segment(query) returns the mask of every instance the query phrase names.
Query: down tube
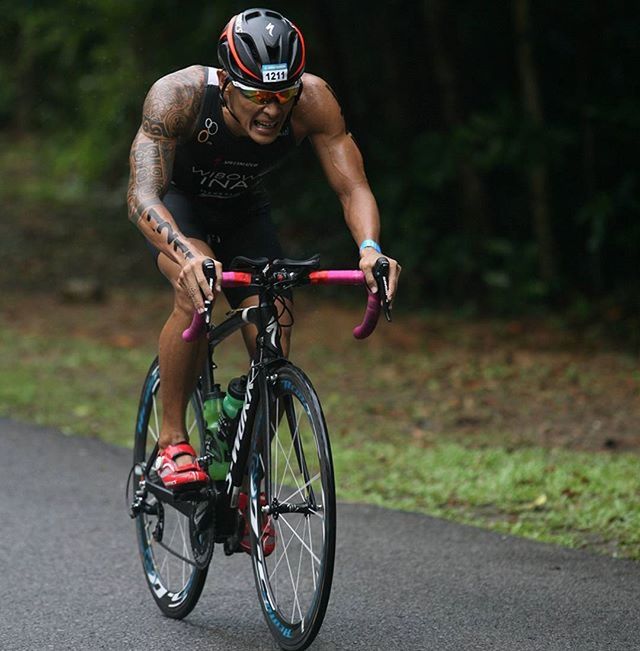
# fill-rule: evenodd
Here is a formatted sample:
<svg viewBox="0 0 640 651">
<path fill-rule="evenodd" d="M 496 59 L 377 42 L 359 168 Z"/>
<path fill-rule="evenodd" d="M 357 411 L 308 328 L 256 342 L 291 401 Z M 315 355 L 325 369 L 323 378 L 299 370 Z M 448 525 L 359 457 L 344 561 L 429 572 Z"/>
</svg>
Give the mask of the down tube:
<svg viewBox="0 0 640 651">
<path fill-rule="evenodd" d="M 230 497 L 230 505 L 232 509 L 236 507 L 247 467 L 247 462 L 251 446 L 251 435 L 254 430 L 254 422 L 268 417 L 267 382 L 263 367 L 253 362 L 248 376 L 244 403 L 241 412 L 231 457 L 231 462 L 226 481 L 227 493 Z"/>
</svg>

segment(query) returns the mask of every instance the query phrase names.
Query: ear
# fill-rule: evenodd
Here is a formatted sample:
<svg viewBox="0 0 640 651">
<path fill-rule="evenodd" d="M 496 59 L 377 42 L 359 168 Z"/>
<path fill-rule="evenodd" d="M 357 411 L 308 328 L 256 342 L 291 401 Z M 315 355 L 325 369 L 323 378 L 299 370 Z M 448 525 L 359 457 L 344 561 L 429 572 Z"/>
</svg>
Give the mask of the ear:
<svg viewBox="0 0 640 651">
<path fill-rule="evenodd" d="M 221 87 L 223 86 L 225 81 L 228 77 L 228 75 L 224 69 L 220 68 L 217 71 L 219 86 Z"/>
</svg>

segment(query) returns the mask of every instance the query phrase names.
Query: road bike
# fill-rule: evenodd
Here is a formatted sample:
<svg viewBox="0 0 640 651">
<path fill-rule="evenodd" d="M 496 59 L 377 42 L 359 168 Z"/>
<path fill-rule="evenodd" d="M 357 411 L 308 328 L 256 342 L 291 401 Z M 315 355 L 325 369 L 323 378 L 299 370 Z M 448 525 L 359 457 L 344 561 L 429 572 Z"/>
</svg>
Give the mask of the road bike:
<svg viewBox="0 0 640 651">
<path fill-rule="evenodd" d="M 207 486 L 179 491 L 167 489 L 154 471 L 162 413 L 158 392 L 161 380 L 157 357 L 151 365 L 143 385 L 135 428 L 134 458 L 127 489 L 131 517 L 136 520 L 138 546 L 148 587 L 162 613 L 173 618 L 184 618 L 196 605 L 206 580 L 215 544 L 221 544 L 226 556 L 239 551 L 248 525 L 253 573 L 261 607 L 270 631 L 282 649 L 295 650 L 307 648 L 319 631 L 328 604 L 334 565 L 336 530 L 336 499 L 330 442 L 320 401 L 306 373 L 285 358 L 281 347 L 279 318 L 287 308 L 281 294 L 286 290 L 309 284 L 365 284 L 361 271 L 319 270 L 319 257 L 304 260 L 234 259 L 231 271 L 223 273 L 222 286 L 255 285 L 259 294 L 258 306 L 232 310 L 218 326 L 212 323 L 210 303 L 204 315 L 195 314 L 192 324 L 183 334 L 183 340 L 194 342 L 204 334 L 208 348 L 205 365 L 189 401 L 186 416 L 186 428 L 200 464 L 212 476 Z M 248 323 L 257 326 L 256 351 L 243 384 L 243 402 L 229 432 L 221 432 L 220 409 L 209 409 L 224 396 L 215 380 L 214 350 L 222 341 Z M 363 339 L 373 332 L 382 308 L 388 320 L 392 320 L 387 295 L 389 261 L 382 256 L 373 268 L 379 292 L 370 294 L 362 323 L 354 329 L 354 337 Z M 205 269 L 211 288 L 216 278 L 212 261 Z M 225 435 L 230 453 L 225 457 Z M 238 509 L 244 504 L 245 518 Z"/>
</svg>

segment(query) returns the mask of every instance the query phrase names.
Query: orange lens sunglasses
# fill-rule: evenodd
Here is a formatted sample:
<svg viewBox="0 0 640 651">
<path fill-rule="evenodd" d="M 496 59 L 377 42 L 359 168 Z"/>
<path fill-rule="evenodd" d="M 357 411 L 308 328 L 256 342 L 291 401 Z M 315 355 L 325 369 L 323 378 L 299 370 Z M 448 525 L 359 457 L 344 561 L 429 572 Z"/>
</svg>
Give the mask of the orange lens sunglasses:
<svg viewBox="0 0 640 651">
<path fill-rule="evenodd" d="M 238 89 L 245 98 L 256 104 L 265 105 L 275 100 L 278 104 L 282 105 L 288 103 L 297 95 L 299 88 L 299 83 L 293 86 L 279 91 L 269 91 L 255 88 L 243 85 L 235 81 L 231 81 L 232 85 Z"/>
</svg>

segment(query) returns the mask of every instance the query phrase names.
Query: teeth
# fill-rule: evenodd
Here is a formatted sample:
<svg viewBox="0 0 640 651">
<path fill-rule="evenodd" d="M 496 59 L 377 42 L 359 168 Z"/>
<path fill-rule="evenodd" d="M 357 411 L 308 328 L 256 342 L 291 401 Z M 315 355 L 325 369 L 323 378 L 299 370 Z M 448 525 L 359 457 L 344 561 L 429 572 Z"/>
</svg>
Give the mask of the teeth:
<svg viewBox="0 0 640 651">
<path fill-rule="evenodd" d="M 276 122 L 264 122 L 257 120 L 256 119 L 256 124 L 261 127 L 268 128 L 272 128 L 275 126 Z"/>
</svg>

